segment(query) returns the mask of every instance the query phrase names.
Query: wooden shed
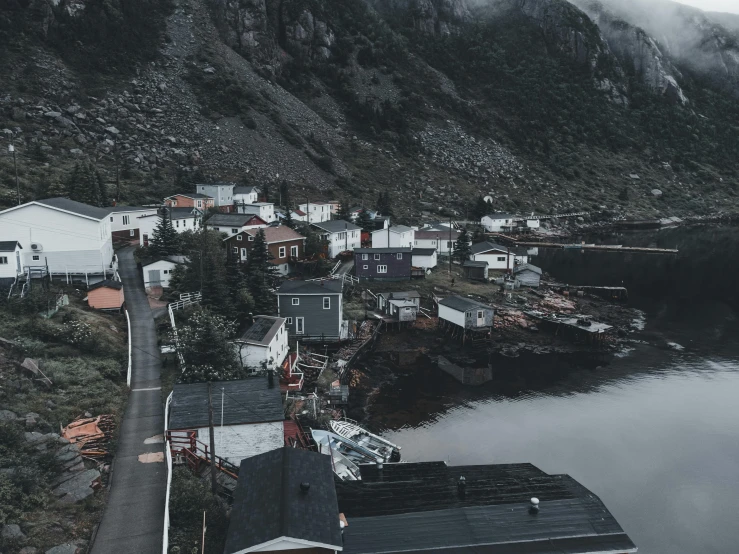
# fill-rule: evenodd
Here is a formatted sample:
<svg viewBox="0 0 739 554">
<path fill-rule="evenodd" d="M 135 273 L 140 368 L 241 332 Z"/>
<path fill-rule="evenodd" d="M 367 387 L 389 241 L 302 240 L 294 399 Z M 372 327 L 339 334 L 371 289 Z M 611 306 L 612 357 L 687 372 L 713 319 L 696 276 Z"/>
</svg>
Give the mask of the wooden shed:
<svg viewBox="0 0 739 554">
<path fill-rule="evenodd" d="M 468 298 L 457 296 L 449 296 L 439 301 L 438 306 L 438 312 L 439 320 L 458 326 L 464 329 L 475 330 L 489 329 L 493 324 L 494 311 L 492 307 Z"/>
<path fill-rule="evenodd" d="M 536 287 L 538 288 L 540 284 L 540 280 L 542 272 L 541 268 L 531 264 L 522 264 L 516 266 L 513 271 L 516 280 L 523 286 Z"/>
<path fill-rule="evenodd" d="M 122 283 L 118 281 L 108 280 L 104 280 L 90 286 L 88 290 L 88 305 L 92 308 L 97 309 L 116 310 L 120 310 L 124 302 L 124 293 Z"/>
<path fill-rule="evenodd" d="M 486 261 L 465 260 L 462 266 L 465 277 L 472 280 L 488 280 L 488 262 Z"/>
</svg>

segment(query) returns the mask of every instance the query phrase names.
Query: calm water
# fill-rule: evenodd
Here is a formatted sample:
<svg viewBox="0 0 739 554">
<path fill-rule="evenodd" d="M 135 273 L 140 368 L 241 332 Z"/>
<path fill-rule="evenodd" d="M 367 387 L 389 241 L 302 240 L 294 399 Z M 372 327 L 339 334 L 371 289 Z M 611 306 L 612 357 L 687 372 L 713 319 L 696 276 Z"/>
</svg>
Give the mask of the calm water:
<svg viewBox="0 0 739 554">
<path fill-rule="evenodd" d="M 597 370 L 558 366 L 551 371 L 533 370 L 523 361 L 519 372 L 479 389 L 464 388 L 446 376 L 421 366 L 384 389 L 371 415 L 374 422 L 389 429 L 384 435 L 403 446 L 403 458 L 410 461 L 445 459 L 453 464 L 531 462 L 547 472 L 570 474 L 601 497 L 643 553 L 739 553 L 739 376 L 739 326 L 736 277 L 739 272 L 739 232 L 731 229 L 681 230 L 615 237 L 611 243 L 678 246 L 682 252 L 676 259 L 551 251 L 537 261 L 561 280 L 583 284 L 627 284 L 632 296 L 631 304 L 645 310 L 647 321 L 642 343 Z"/>
</svg>

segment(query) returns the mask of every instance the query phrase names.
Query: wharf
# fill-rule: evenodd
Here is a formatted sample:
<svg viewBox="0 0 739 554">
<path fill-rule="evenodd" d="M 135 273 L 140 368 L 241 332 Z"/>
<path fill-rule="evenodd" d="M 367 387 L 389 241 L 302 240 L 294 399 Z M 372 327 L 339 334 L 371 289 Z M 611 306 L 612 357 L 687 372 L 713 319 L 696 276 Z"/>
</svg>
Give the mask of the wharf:
<svg viewBox="0 0 739 554">
<path fill-rule="evenodd" d="M 526 246 L 544 248 L 571 249 L 608 252 L 639 253 L 656 254 L 677 254 L 679 250 L 673 249 L 642 247 L 634 247 L 618 245 L 573 244 L 540 242 L 519 242 L 515 241 L 515 246 Z"/>
</svg>

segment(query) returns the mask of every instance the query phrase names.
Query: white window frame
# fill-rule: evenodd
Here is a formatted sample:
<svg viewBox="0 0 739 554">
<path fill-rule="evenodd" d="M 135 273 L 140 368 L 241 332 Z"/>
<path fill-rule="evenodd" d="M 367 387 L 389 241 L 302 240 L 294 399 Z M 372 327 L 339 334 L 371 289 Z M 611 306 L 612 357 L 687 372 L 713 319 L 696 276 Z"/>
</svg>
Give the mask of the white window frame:
<svg viewBox="0 0 739 554">
<path fill-rule="evenodd" d="M 506 257 L 504 256 L 498 256 L 497 259 L 498 262 L 502 262 L 506 261 Z"/>
<path fill-rule="evenodd" d="M 376 253 L 375 255 L 374 253 L 374 259 L 375 261 L 379 261 L 381 259 L 381 255 Z"/>
<path fill-rule="evenodd" d="M 293 319 L 292 317 L 288 317 L 286 318 L 286 322 L 288 325 L 292 325 L 293 321 Z"/>
<path fill-rule="evenodd" d="M 368 254 L 362 254 L 362 258 L 360 258 L 364 261 L 368 260 Z"/>
<path fill-rule="evenodd" d="M 249 237 L 248 241 L 254 241 L 254 237 L 251 235 L 249 235 Z"/>
<path fill-rule="evenodd" d="M 237 234 L 239 231 L 239 229 L 237 228 L 232 228 L 231 231 L 233 234 Z"/>
<path fill-rule="evenodd" d="M 363 269 L 366 270 L 368 269 L 368 265 L 363 265 Z"/>
<path fill-rule="evenodd" d="M 401 253 L 397 253 L 396 255 L 396 259 L 401 260 L 403 258 L 403 254 Z"/>
<path fill-rule="evenodd" d="M 130 229 L 130 236 L 133 237 L 135 236 L 135 229 Z"/>
<path fill-rule="evenodd" d="M 296 317 L 296 325 L 295 323 L 296 334 L 302 335 L 305 334 L 304 317 Z"/>
<path fill-rule="evenodd" d="M 238 241 L 243 241 L 243 236 L 239 234 L 236 239 Z"/>
<path fill-rule="evenodd" d="M 325 296 L 324 298 L 323 296 L 323 301 L 322 305 L 324 310 L 330 309 L 331 307 L 331 300 L 330 296 Z"/>
<path fill-rule="evenodd" d="M 377 272 L 378 274 L 383 273 L 387 273 L 387 265 L 378 265 L 377 268 Z"/>
<path fill-rule="evenodd" d="M 286 256 L 286 247 L 284 246 L 280 246 L 278 252 L 278 257 L 281 258 L 285 258 Z"/>
<path fill-rule="evenodd" d="M 300 305 L 300 298 L 298 297 L 292 297 L 291 301 L 291 305 L 296 306 Z"/>
<path fill-rule="evenodd" d="M 32 258 L 33 261 L 40 261 L 40 256 L 38 255 L 33 255 Z"/>
<path fill-rule="evenodd" d="M 241 257 L 242 259 L 246 259 L 247 257 L 247 249 L 242 247 L 241 250 Z"/>
<path fill-rule="evenodd" d="M 299 254 L 299 249 L 297 245 L 292 245 L 290 248 L 290 255 L 297 258 Z"/>
<path fill-rule="evenodd" d="M 0 265 L 7 265 L 8 263 L 8 257 L 3 256 L 1 257 L 0 258 Z"/>
</svg>

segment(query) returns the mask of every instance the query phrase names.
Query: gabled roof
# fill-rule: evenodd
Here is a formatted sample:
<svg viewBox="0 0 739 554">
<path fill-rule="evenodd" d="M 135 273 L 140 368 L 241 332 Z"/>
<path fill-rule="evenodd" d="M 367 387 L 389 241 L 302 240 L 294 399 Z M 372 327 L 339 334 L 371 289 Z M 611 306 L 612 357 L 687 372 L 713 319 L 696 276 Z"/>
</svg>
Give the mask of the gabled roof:
<svg viewBox="0 0 739 554">
<path fill-rule="evenodd" d="M 339 514 L 330 456 L 301 449 L 285 447 L 244 459 L 241 463 L 224 553 L 248 552 L 261 546 L 276 542 L 280 539 L 292 540 L 306 548 L 316 547 L 331 550 L 342 550 L 342 539 Z"/>
<path fill-rule="evenodd" d="M 360 230 L 360 227 L 350 222 L 347 222 L 343 220 L 332 220 L 324 222 L 312 223 L 310 224 L 314 226 L 327 232 L 334 233 L 340 232 L 348 230 Z"/>
<path fill-rule="evenodd" d="M 488 266 L 488 262 L 486 261 L 481 261 L 465 260 L 463 264 L 462 263 L 463 267 L 481 267 L 483 268 Z"/>
<path fill-rule="evenodd" d="M 164 200 L 173 198 L 177 196 L 194 199 L 212 199 L 212 197 L 199 193 L 178 193 L 173 195 L 172 195 L 165 198 L 166 199 Z"/>
<path fill-rule="evenodd" d="M 0 252 L 14 252 L 16 249 L 16 247 L 22 249 L 22 247 L 18 241 L 0 241 Z"/>
<path fill-rule="evenodd" d="M 212 387 L 213 412 L 221 414 L 221 402 L 224 398 L 223 411 L 225 425 L 234 425 L 280 421 L 285 420 L 279 386 L 270 386 L 266 375 L 242 380 L 213 382 Z M 208 427 L 208 383 L 194 383 L 190 384 L 174 384 L 169 425 L 169 429 L 192 429 Z M 220 393 L 224 388 L 224 395 Z"/>
<path fill-rule="evenodd" d="M 436 252 L 436 248 L 413 248 L 412 251 L 412 255 L 427 256 L 431 255 Z"/>
<path fill-rule="evenodd" d="M 532 264 L 521 264 L 514 267 L 513 273 L 519 273 L 525 271 L 531 271 L 540 275 L 542 274 L 542 269 Z"/>
<path fill-rule="evenodd" d="M 167 216 L 174 220 L 179 219 L 187 219 L 199 217 L 202 215 L 202 211 L 193 207 L 168 207 L 164 209 Z M 140 218 L 156 217 L 160 217 L 159 213 L 155 214 L 140 216 Z"/>
<path fill-rule="evenodd" d="M 420 294 L 416 291 L 407 291 L 405 292 L 386 292 L 378 293 L 378 296 L 381 296 L 389 300 L 391 299 L 396 300 L 406 300 L 412 298 L 420 298 Z"/>
<path fill-rule="evenodd" d="M 487 241 L 478 243 L 472 245 L 470 250 L 472 254 L 477 254 L 489 251 L 496 251 L 504 253 L 508 253 L 508 249 L 504 246 L 503 246 Z"/>
<path fill-rule="evenodd" d="M 486 309 L 492 309 L 492 307 L 477 301 L 468 298 L 457 296 L 449 296 L 439 301 L 439 304 L 461 312 L 465 312 L 470 310 L 483 308 Z"/>
<path fill-rule="evenodd" d="M 410 247 L 385 247 L 381 248 L 355 248 L 354 252 L 359 254 L 382 253 L 410 253 L 414 250 Z"/>
<path fill-rule="evenodd" d="M 307 215 L 306 212 L 303 211 L 298 209 L 294 209 L 296 210 L 292 210 L 292 212 L 301 217 Z"/>
<path fill-rule="evenodd" d="M 148 266 L 161 261 L 166 261 L 176 265 L 182 264 L 188 261 L 188 259 L 186 256 L 178 255 L 172 255 L 168 256 L 161 256 L 157 257 L 149 258 L 142 260 L 142 268 L 146 268 Z"/>
<path fill-rule="evenodd" d="M 224 187 L 222 186 L 229 187 L 236 187 L 235 183 L 231 182 L 216 182 L 212 183 L 197 183 L 196 186 L 213 186 Z"/>
<path fill-rule="evenodd" d="M 261 231 L 265 232 L 264 233 L 267 244 L 270 244 L 295 240 L 304 240 L 305 237 L 286 225 L 281 225 L 279 226 L 244 230 L 242 234 L 247 234 L 255 237 Z"/>
<path fill-rule="evenodd" d="M 41 200 L 37 200 L 5 211 L 8 211 L 23 207 L 27 205 L 34 204 L 45 206 L 59 211 L 66 212 L 83 217 L 99 221 L 108 217 L 111 212 L 111 208 L 103 208 L 92 206 L 66 198 L 59 197 Z"/>
<path fill-rule="evenodd" d="M 219 213 L 212 216 L 205 221 L 206 226 L 218 225 L 227 226 L 240 227 L 248 224 L 250 220 L 254 219 L 255 215 L 250 213 L 243 214 L 235 213 Z M 257 218 L 266 225 L 268 223 L 260 218 Z"/>
<path fill-rule="evenodd" d="M 415 233 L 415 240 L 431 239 L 448 240 L 451 234 L 451 240 L 456 240 L 462 232 L 452 229 L 450 232 L 450 228 L 446 228 L 443 230 L 417 230 Z"/>
<path fill-rule="evenodd" d="M 313 281 L 286 281 L 282 283 L 277 291 L 277 295 L 284 294 L 298 295 L 301 294 L 313 294 L 317 295 L 324 294 L 340 294 L 343 288 L 343 284 L 341 280 L 329 279 L 331 280 Z"/>
<path fill-rule="evenodd" d="M 255 186 L 235 186 L 234 189 L 233 193 L 234 195 L 241 194 L 250 194 L 256 192 L 258 193 L 258 188 Z"/>
<path fill-rule="evenodd" d="M 133 212 L 138 212 L 155 210 L 159 209 L 159 206 L 150 206 L 146 207 L 140 206 L 124 206 L 118 205 L 120 206 L 115 206 L 110 208 L 110 213 Z"/>
<path fill-rule="evenodd" d="M 88 292 L 99 288 L 109 288 L 117 290 L 121 290 L 123 287 L 121 282 L 108 279 L 101 281 L 91 285 L 88 288 Z"/>
<path fill-rule="evenodd" d="M 257 316 L 254 321 L 253 325 L 246 330 L 242 335 L 240 340 L 254 344 L 268 346 L 286 320 L 284 318 L 267 316 Z"/>
<path fill-rule="evenodd" d="M 488 217 L 492 219 L 511 219 L 517 216 L 508 213 L 502 212 L 497 212 L 493 213 L 487 214 L 483 217 Z"/>
<path fill-rule="evenodd" d="M 394 225 L 384 229 L 380 229 L 372 232 L 373 234 L 382 232 L 387 233 L 388 231 L 399 234 L 405 233 L 413 230 L 412 228 L 404 225 Z"/>
</svg>

